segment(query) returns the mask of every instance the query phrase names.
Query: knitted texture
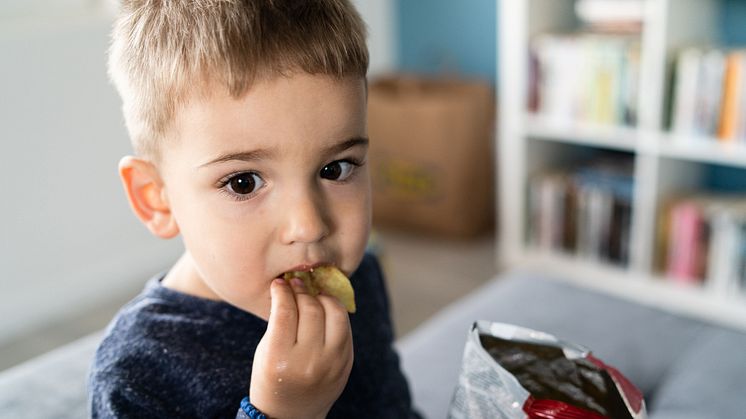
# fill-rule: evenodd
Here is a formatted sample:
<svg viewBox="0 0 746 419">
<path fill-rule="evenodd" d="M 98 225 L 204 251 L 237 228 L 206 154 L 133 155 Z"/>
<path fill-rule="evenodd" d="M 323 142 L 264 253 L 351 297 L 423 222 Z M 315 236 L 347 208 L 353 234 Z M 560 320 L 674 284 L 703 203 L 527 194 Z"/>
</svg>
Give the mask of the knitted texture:
<svg viewBox="0 0 746 419">
<path fill-rule="evenodd" d="M 266 330 L 267 323 L 262 319 L 228 304 L 194 297 L 163 287 L 161 275 L 150 280 L 141 294 L 123 308 L 110 325 L 97 351 L 89 377 L 90 410 L 92 418 L 151 417 L 246 417 L 240 402 L 248 393 L 253 357 L 258 343 Z M 413 416 L 409 391 L 406 380 L 400 370 L 398 356 L 392 346 L 394 335 L 389 314 L 389 304 L 380 268 L 374 256 L 367 254 L 351 278 L 359 310 L 351 318 L 354 347 L 354 362 L 348 383 L 329 413 L 328 418 L 405 418 Z"/>
</svg>

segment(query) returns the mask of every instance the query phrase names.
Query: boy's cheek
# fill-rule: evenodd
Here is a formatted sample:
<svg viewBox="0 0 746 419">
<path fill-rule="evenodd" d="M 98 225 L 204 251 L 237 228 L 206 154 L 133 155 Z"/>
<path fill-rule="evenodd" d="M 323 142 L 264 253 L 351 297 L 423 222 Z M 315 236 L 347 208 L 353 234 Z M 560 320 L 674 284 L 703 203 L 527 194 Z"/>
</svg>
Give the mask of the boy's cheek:
<svg viewBox="0 0 746 419">
<path fill-rule="evenodd" d="M 349 275 L 355 270 L 361 261 L 366 248 L 371 228 L 370 217 L 370 211 L 368 205 L 357 205 L 356 208 L 349 208 L 340 212 L 340 226 L 339 228 L 341 252 L 346 255 L 344 259 L 350 264 L 342 267 L 344 272 Z"/>
<path fill-rule="evenodd" d="M 182 230 L 184 241 L 188 249 L 193 255 L 198 264 L 203 265 L 203 269 L 221 277 L 234 276 L 236 272 L 246 272 L 248 266 L 257 266 L 254 255 L 255 249 L 263 247 L 257 233 L 248 229 L 249 223 L 235 221 L 230 217 L 223 217 L 209 213 L 206 208 L 202 217 L 192 219 L 188 227 Z"/>
</svg>

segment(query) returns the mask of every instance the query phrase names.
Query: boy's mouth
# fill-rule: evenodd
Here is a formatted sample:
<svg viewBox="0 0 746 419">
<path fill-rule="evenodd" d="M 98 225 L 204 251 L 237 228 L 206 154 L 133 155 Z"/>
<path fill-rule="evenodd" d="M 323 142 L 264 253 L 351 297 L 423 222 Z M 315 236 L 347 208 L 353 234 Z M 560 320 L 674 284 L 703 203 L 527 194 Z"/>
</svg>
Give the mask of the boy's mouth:
<svg viewBox="0 0 746 419">
<path fill-rule="evenodd" d="M 335 267 L 335 265 L 331 263 L 325 262 L 319 262 L 311 264 L 304 264 L 296 266 L 284 272 L 277 277 L 282 278 L 294 277 L 292 276 L 300 275 L 305 276 L 309 274 L 313 273 L 314 269 L 321 267 Z"/>
<path fill-rule="evenodd" d="M 349 313 L 354 313 L 356 310 L 354 295 L 354 290 L 347 276 L 332 264 L 322 263 L 311 265 L 300 265 L 282 274 L 281 278 L 288 280 L 293 278 L 297 278 L 301 280 L 310 295 L 315 296 L 322 292 L 338 299 L 345 307 Z"/>
<path fill-rule="evenodd" d="M 290 269 L 284 273 L 293 272 L 313 272 L 314 269 L 323 266 L 332 266 L 331 264 L 324 262 L 319 262 L 319 263 L 299 265 Z"/>
</svg>

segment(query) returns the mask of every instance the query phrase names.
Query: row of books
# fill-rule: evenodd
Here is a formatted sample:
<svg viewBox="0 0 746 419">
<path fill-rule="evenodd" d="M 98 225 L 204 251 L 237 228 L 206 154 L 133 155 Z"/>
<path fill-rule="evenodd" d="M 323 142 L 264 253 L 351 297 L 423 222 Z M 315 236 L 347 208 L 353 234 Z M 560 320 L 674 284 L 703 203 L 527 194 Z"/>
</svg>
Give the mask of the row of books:
<svg viewBox="0 0 746 419">
<path fill-rule="evenodd" d="M 746 143 L 746 50 L 726 51 L 718 49 L 687 48 L 680 53 L 677 62 L 672 107 L 671 130 L 680 138 L 699 138 L 716 139 L 722 142 L 735 142 Z"/>
<path fill-rule="evenodd" d="M 609 161 L 601 160 L 575 170 L 544 172 L 534 175 L 529 182 L 528 201 L 528 244 L 543 250 L 566 252 L 590 259 L 624 266 L 628 265 L 631 223 L 633 186 L 631 161 Z"/>
<path fill-rule="evenodd" d="M 722 295 L 733 295 L 746 289 L 746 197 L 730 197 L 696 196 L 673 200 L 663 208 L 659 217 L 657 237 L 658 268 L 668 277 L 675 281 L 692 284 L 702 284 L 713 291 Z"/>
<path fill-rule="evenodd" d="M 615 35 L 590 32 L 570 35 L 543 34 L 532 40 L 530 61 L 531 65 L 528 110 L 546 117 L 551 123 L 582 122 L 597 124 L 634 125 L 637 120 L 637 102 L 640 66 L 640 46 L 639 35 Z"/>
</svg>

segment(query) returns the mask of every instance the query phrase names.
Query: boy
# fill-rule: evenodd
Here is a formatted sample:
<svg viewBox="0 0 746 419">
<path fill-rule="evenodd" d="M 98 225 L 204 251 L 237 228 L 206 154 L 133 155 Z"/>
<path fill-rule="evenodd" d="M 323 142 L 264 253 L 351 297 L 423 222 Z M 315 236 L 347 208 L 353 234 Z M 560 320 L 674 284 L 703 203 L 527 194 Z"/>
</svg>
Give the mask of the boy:
<svg viewBox="0 0 746 419">
<path fill-rule="evenodd" d="M 347 418 L 414 417 L 408 389 L 392 345 L 393 336 L 386 293 L 377 261 L 364 253 L 370 227 L 370 189 L 366 163 L 366 76 L 368 61 L 363 22 L 347 0 L 125 0 L 113 33 L 109 69 L 123 100 L 124 117 L 138 156 L 121 160 L 119 171 L 133 211 L 154 235 L 165 239 L 181 234 L 186 251 L 167 273 L 151 279 L 140 296 L 125 306 L 113 321 L 98 350 L 89 376 L 92 417 L 196 417 Z M 306 271 L 319 266 L 336 266 L 350 278 L 357 298 L 357 312 L 350 317 L 339 302 L 327 295 L 311 296 L 298 279 L 282 280 L 285 272 Z"/>
</svg>

